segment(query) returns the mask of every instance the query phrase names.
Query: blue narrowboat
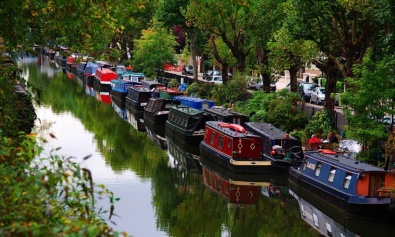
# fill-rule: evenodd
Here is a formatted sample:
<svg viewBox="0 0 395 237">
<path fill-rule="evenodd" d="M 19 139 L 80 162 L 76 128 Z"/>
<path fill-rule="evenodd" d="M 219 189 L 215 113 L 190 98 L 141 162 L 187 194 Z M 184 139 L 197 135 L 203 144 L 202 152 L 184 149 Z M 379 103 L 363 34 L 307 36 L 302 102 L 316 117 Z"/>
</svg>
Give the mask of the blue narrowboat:
<svg viewBox="0 0 395 237">
<path fill-rule="evenodd" d="M 119 80 L 111 80 L 111 90 L 110 92 L 111 100 L 117 104 L 121 109 L 125 109 L 126 97 L 126 96 L 128 93 L 128 89 L 132 87 L 139 86 L 140 86 L 140 83 L 136 82 Z"/>
<path fill-rule="evenodd" d="M 289 179 L 298 189 L 307 190 L 313 194 L 320 197 L 337 208 L 351 215 L 365 219 L 378 220 L 388 220 L 392 203 L 392 197 L 381 195 L 380 190 L 384 187 L 386 171 L 380 168 L 349 158 L 346 153 L 341 153 L 329 150 L 306 151 L 302 164 L 299 168 L 290 167 L 289 172 Z"/>
<path fill-rule="evenodd" d="M 178 96 L 173 99 L 179 101 L 180 101 L 181 105 L 190 107 L 195 109 L 202 110 L 211 108 L 216 105 L 215 104 L 213 101 L 200 98 L 193 97 L 187 96 Z"/>
<path fill-rule="evenodd" d="M 84 79 L 85 84 L 86 84 L 90 87 L 94 86 L 93 85 L 93 81 L 95 74 L 96 70 L 99 66 L 98 64 L 91 62 L 87 62 L 85 69 L 84 76 L 83 75 Z"/>
</svg>

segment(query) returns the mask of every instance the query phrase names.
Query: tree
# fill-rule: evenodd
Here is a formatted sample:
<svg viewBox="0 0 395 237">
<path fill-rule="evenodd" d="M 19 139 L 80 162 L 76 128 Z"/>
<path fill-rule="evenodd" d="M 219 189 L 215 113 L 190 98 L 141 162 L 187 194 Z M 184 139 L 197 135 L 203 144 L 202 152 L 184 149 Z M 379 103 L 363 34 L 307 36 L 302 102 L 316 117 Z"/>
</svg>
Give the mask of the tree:
<svg viewBox="0 0 395 237">
<path fill-rule="evenodd" d="M 283 27 L 275 33 L 273 41 L 268 43 L 268 47 L 270 50 L 270 64 L 278 70 L 282 71 L 285 70 L 289 70 L 290 75 L 291 92 L 297 92 L 297 73 L 299 69 L 303 67 L 304 63 L 308 62 L 317 52 L 316 46 L 313 42 L 309 41 L 301 40 L 294 40 L 289 33 L 287 28 Z"/>
<path fill-rule="evenodd" d="M 340 77 L 344 78 L 353 76 L 352 68 L 356 64 L 360 64 L 367 48 L 373 44 L 375 37 L 381 30 L 383 26 L 382 16 L 387 14 L 389 7 L 385 1 L 375 1 L 371 0 L 363 1 L 348 1 L 344 0 L 332 1 L 321 0 L 317 1 L 293 0 L 289 0 L 286 5 L 287 13 L 285 24 L 289 31 L 295 39 L 299 39 L 310 40 L 316 43 L 319 50 L 326 55 L 325 57 L 312 59 L 312 62 L 327 75 L 325 107 L 329 112 L 333 112 L 334 104 L 334 100 L 330 98 L 331 93 L 334 93 L 336 88 L 336 80 Z"/>
<path fill-rule="evenodd" d="M 266 93 L 262 91 L 253 91 L 253 98 L 249 99 L 245 103 L 239 102 L 238 105 L 238 111 L 250 115 L 251 121 L 258 121 L 270 123 L 279 128 L 285 131 L 292 131 L 295 129 L 303 129 L 308 122 L 308 117 L 306 113 L 301 111 L 296 108 L 296 104 L 302 100 L 296 93 L 290 93 L 286 91 L 282 91 L 274 93 Z"/>
<path fill-rule="evenodd" d="M 164 64 L 169 62 L 171 63 L 175 63 L 174 51 L 174 47 L 177 43 L 176 44 L 175 38 L 170 32 L 166 30 L 157 22 L 155 22 L 153 27 L 142 31 L 142 35 L 141 39 L 135 41 L 135 47 L 133 51 L 134 57 L 133 61 L 133 65 L 136 70 L 144 72 L 144 74 L 150 77 L 155 75 L 157 70 L 164 70 Z"/>
<path fill-rule="evenodd" d="M 391 115 L 395 114 L 395 103 L 394 99 L 395 91 L 395 80 L 393 75 L 393 71 L 395 67 L 395 59 L 393 55 L 388 55 L 378 62 L 374 60 L 373 50 L 370 49 L 365 56 L 361 65 L 354 65 L 355 78 L 347 78 L 346 80 L 349 85 L 348 90 L 341 95 L 341 101 L 343 106 L 343 110 L 346 116 L 349 126 L 347 130 L 347 136 L 356 140 L 364 144 L 365 150 L 376 141 L 387 136 L 384 125 L 379 123 L 380 119 L 387 115 Z"/>
<path fill-rule="evenodd" d="M 245 31 L 248 31 L 250 25 L 254 23 L 254 18 L 250 10 L 255 2 L 245 1 L 233 1 L 231 2 L 223 0 L 191 0 L 186 13 L 186 18 L 188 22 L 203 30 L 207 30 L 212 35 L 216 37 L 220 37 L 224 43 L 228 46 L 237 61 L 237 69 L 240 73 L 244 72 L 246 57 L 250 54 L 252 49 L 251 40 L 250 35 Z"/>
</svg>

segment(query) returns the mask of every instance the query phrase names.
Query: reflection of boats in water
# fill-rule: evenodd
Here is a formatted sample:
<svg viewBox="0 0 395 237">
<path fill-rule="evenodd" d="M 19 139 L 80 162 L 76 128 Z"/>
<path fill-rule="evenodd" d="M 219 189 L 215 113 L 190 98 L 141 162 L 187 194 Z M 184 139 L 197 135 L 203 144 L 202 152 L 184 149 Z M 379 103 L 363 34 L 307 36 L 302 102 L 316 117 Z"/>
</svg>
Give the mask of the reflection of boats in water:
<svg viewBox="0 0 395 237">
<path fill-rule="evenodd" d="M 146 129 L 144 123 L 144 116 L 143 112 L 132 113 L 129 109 L 126 108 L 126 112 L 127 120 L 137 131 L 141 131 L 142 132 L 146 131 Z"/>
<path fill-rule="evenodd" d="M 222 166 L 215 163 L 206 157 L 200 156 L 199 160 L 200 160 L 202 166 L 203 184 L 207 187 L 224 198 L 231 203 L 240 204 L 254 204 L 258 202 L 261 194 L 261 188 L 269 186 L 270 177 L 271 177 L 269 173 L 262 174 L 256 173 L 240 173 L 231 171 Z"/>
<path fill-rule="evenodd" d="M 188 148 L 186 147 L 181 146 L 173 140 L 168 137 L 166 137 L 167 141 L 167 148 L 169 157 L 177 163 L 175 164 L 179 166 L 183 169 L 187 171 L 190 171 L 201 174 L 202 172 L 201 164 L 200 164 L 198 155 L 192 150 L 188 150 Z"/>
<path fill-rule="evenodd" d="M 115 112 L 124 120 L 127 121 L 128 118 L 127 117 L 126 110 L 121 108 L 114 102 L 112 102 L 112 107 L 113 107 Z"/>
<path fill-rule="evenodd" d="M 292 184 L 289 185 L 289 194 L 295 198 L 298 202 L 301 214 L 301 218 L 313 228 L 318 231 L 321 235 L 330 237 L 335 236 L 347 237 L 360 236 L 392 236 L 395 232 L 395 226 L 391 223 L 372 222 L 358 218 L 347 216 L 335 209 L 327 202 L 320 197 L 313 195 L 308 191 L 298 192 L 294 190 L 295 186 Z"/>
<path fill-rule="evenodd" d="M 288 178 L 287 174 L 282 173 L 275 175 L 271 175 L 270 180 L 270 185 L 266 186 L 263 186 L 261 192 L 264 196 L 271 198 L 284 200 L 289 199 L 289 195 L 288 182 L 287 183 Z"/>
<path fill-rule="evenodd" d="M 359 236 L 354 233 L 348 230 L 328 216 L 323 212 L 296 194 L 290 189 L 289 191 L 290 195 L 294 197 L 298 202 L 300 209 L 302 219 L 305 221 L 322 235 L 325 236 L 345 236 L 343 237 Z"/>
<path fill-rule="evenodd" d="M 167 149 L 167 142 L 166 138 L 159 135 L 149 128 L 150 127 L 145 126 L 146 132 L 149 138 L 156 144 L 163 149 Z"/>
</svg>

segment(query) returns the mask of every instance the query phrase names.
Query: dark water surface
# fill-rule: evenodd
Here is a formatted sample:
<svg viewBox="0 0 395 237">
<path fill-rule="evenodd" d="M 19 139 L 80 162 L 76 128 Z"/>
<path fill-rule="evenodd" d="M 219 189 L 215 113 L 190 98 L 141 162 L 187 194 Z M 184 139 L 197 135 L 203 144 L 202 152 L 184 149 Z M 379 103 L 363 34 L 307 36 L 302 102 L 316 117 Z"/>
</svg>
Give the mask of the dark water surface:
<svg viewBox="0 0 395 237">
<path fill-rule="evenodd" d="M 304 236 L 395 236 L 395 229 L 393 225 L 371 223 L 345 218 L 339 214 L 326 214 L 308 203 L 307 199 L 299 196 L 288 189 L 285 174 L 273 174 L 273 176 L 247 177 L 221 172 L 210 166 L 203 166 L 203 172 L 217 174 L 225 180 L 234 180 L 234 188 L 241 190 L 247 186 L 250 190 L 248 198 L 259 196 L 253 204 L 232 204 L 229 196 L 219 194 L 204 184 L 202 172 L 176 161 L 185 153 L 179 151 L 169 156 L 168 151 L 163 150 L 150 139 L 145 132 L 137 132 L 135 128 L 116 113 L 111 105 L 100 101 L 83 84 L 78 78 L 71 79 L 45 58 L 26 58 L 22 61 L 25 77 L 32 86 L 41 91 L 41 104 L 35 106 L 38 117 L 37 123 L 41 128 L 35 132 L 49 141 L 45 146 L 44 158 L 53 149 L 60 147 L 56 154 L 73 158 L 83 166 L 90 169 L 95 183 L 103 184 L 121 200 L 116 203 L 115 210 L 116 215 L 109 224 L 117 231 L 126 231 L 129 235 L 137 237 L 174 236 L 178 237 L 191 236 Z M 109 202 L 98 200 L 98 206 L 109 207 Z M 83 156 L 92 155 L 90 159 L 83 161 Z M 253 192 L 259 184 L 259 193 Z M 52 138 L 49 134 L 53 134 L 57 138 Z M 254 179 L 252 184 L 248 179 Z M 301 212 L 300 203 L 303 208 Z"/>
</svg>

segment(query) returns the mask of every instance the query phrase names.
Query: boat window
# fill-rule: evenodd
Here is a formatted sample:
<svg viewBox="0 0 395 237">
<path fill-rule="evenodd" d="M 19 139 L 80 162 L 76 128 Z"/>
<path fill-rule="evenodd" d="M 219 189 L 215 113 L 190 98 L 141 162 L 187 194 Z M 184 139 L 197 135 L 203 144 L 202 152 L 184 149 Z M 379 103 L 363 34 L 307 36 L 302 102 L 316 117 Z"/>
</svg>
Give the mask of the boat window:
<svg viewBox="0 0 395 237">
<path fill-rule="evenodd" d="M 336 172 L 336 169 L 335 168 L 331 168 L 328 178 L 328 179 L 329 182 L 333 182 Z"/>
<path fill-rule="evenodd" d="M 215 180 L 217 181 L 217 185 L 216 186 L 218 191 L 222 190 L 221 189 L 221 180 L 219 179 Z"/>
<path fill-rule="evenodd" d="M 308 160 L 308 158 L 306 158 L 303 165 L 303 170 L 305 170 L 307 166 Z"/>
<path fill-rule="evenodd" d="M 343 184 L 343 187 L 347 189 L 348 189 L 351 181 L 352 176 L 350 175 L 352 174 L 346 174 Z"/>
<path fill-rule="evenodd" d="M 315 176 L 319 176 L 320 174 L 321 169 L 322 165 L 322 163 L 318 162 L 316 166 L 315 172 Z"/>
<path fill-rule="evenodd" d="M 232 145 L 231 139 L 228 139 L 228 148 L 231 148 L 231 143 Z"/>
<path fill-rule="evenodd" d="M 319 224 L 317 215 L 314 213 L 313 214 L 313 221 L 315 226 L 319 228 Z"/>
<path fill-rule="evenodd" d="M 212 132 L 211 139 L 210 143 L 213 144 L 214 142 L 216 133 L 214 132 Z"/>
<path fill-rule="evenodd" d="M 219 143 L 218 148 L 222 148 L 223 144 L 224 137 L 222 136 L 220 136 L 219 141 Z"/>
<path fill-rule="evenodd" d="M 332 231 L 331 226 L 330 224 L 326 222 L 326 225 L 327 235 L 330 237 L 334 236 L 333 235 Z"/>
</svg>

